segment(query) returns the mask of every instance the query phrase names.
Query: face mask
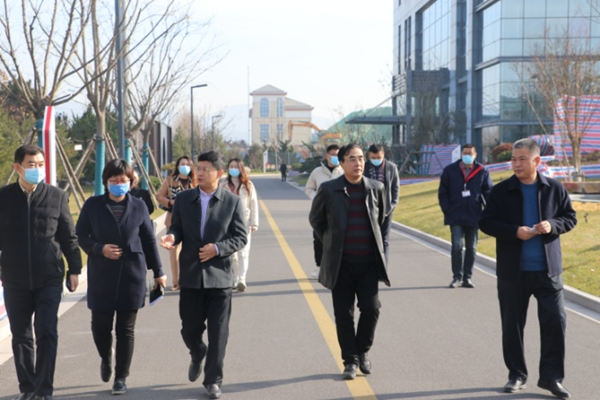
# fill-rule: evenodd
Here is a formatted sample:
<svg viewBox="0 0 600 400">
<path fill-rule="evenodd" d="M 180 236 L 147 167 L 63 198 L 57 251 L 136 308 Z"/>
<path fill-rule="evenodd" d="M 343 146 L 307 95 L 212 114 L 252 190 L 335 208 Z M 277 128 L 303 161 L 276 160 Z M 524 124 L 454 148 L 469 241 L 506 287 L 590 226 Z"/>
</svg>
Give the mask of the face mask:
<svg viewBox="0 0 600 400">
<path fill-rule="evenodd" d="M 382 165 L 383 159 L 370 159 L 371 163 L 376 167 L 378 167 Z"/>
<path fill-rule="evenodd" d="M 228 173 L 231 176 L 235 178 L 239 177 L 240 175 L 240 170 L 237 168 L 229 168 Z"/>
<path fill-rule="evenodd" d="M 108 188 L 110 193 L 116 197 L 121 197 L 125 195 L 129 192 L 130 186 L 130 182 L 126 182 L 128 183 L 114 184 L 109 184 Z"/>
<path fill-rule="evenodd" d="M 462 158 L 463 163 L 467 165 L 469 165 L 473 164 L 474 158 L 473 156 L 469 155 L 463 155 Z"/>
<path fill-rule="evenodd" d="M 178 169 L 180 174 L 186 176 L 191 172 L 191 167 L 187 165 L 180 165 Z"/>
<path fill-rule="evenodd" d="M 331 156 L 330 159 L 330 163 L 335 166 L 339 165 L 339 161 L 338 156 Z"/>
<path fill-rule="evenodd" d="M 45 172 L 45 168 L 26 168 L 28 169 L 24 169 L 24 175 L 23 177 L 25 181 L 33 185 L 36 185 L 40 183 L 44 180 L 46 176 Z"/>
</svg>

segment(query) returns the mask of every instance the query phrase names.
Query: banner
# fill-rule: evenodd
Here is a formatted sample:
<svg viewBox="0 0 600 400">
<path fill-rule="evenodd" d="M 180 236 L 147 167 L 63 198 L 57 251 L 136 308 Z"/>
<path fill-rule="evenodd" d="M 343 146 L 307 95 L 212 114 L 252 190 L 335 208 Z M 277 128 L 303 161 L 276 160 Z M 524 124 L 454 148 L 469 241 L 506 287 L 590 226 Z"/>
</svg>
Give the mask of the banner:
<svg viewBox="0 0 600 400">
<path fill-rule="evenodd" d="M 51 106 L 46 106 L 42 134 L 43 151 L 44 149 L 45 155 L 46 183 L 56 186 L 57 182 L 56 173 L 56 141 L 55 118 L 54 108 Z"/>
</svg>

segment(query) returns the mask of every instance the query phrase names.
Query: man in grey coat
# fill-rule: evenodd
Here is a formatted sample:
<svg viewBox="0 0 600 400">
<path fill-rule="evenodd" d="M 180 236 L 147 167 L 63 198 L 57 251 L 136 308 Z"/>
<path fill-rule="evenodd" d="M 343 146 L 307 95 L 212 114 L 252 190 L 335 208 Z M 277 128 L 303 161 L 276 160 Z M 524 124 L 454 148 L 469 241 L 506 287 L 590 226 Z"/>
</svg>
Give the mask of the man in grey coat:
<svg viewBox="0 0 600 400">
<path fill-rule="evenodd" d="M 381 305 L 378 298 L 378 282 L 382 281 L 389 286 L 384 251 L 385 233 L 381 228 L 386 215 L 385 202 L 385 190 L 382 183 L 362 176 L 366 158 L 358 144 L 353 143 L 341 148 L 338 154 L 345 175 L 333 180 L 322 183 L 312 204 L 309 219 L 316 235 L 323 243 L 323 253 L 319 278 L 321 284 L 332 291 L 332 295 L 338 341 L 342 352 L 342 357 L 345 367 L 343 375 L 344 379 L 354 379 L 358 368 L 365 374 L 371 374 L 371 363 L 368 357 L 368 352 L 372 345 Z M 356 300 L 361 311 L 357 329 L 354 325 L 354 309 Z"/>
<path fill-rule="evenodd" d="M 171 226 L 167 234 L 161 238 L 161 246 L 170 249 L 182 242 L 182 249 L 180 255 L 180 299 L 179 310 L 182 323 L 181 335 L 190 352 L 191 358 L 188 374 L 189 381 L 196 381 L 200 374 L 202 360 L 206 357 L 204 385 L 211 399 L 220 399 L 223 376 L 223 363 L 229 331 L 233 277 L 231 256 L 247 244 L 247 233 L 242 204 L 239 197 L 224 190 L 218 183 L 224 172 L 225 162 L 219 153 L 212 151 L 199 155 L 196 167 L 198 187 L 181 192 L 177 197 L 173 210 Z M 209 346 L 204 345 L 202 336 L 207 328 Z"/>
</svg>

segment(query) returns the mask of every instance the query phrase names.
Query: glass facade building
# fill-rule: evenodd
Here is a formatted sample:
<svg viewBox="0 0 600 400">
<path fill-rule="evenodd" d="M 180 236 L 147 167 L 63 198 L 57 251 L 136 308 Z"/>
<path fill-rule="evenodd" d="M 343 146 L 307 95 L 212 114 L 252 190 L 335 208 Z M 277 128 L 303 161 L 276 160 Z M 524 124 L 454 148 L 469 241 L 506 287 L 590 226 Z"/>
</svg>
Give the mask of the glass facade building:
<svg viewBox="0 0 600 400">
<path fill-rule="evenodd" d="M 441 118 L 444 112 L 452 115 L 453 127 L 447 136 L 452 142 L 461 143 L 471 142 L 477 145 L 481 159 L 487 163 L 491 151 L 496 145 L 540 133 L 539 123 L 528 104 L 524 93 L 534 77 L 524 77 L 524 64 L 531 61 L 534 55 L 542 53 L 550 40 L 565 38 L 577 45 L 597 49 L 600 44 L 600 16 L 588 0 L 414 0 L 395 3 L 394 22 L 394 103 L 397 115 L 406 116 L 400 128 L 400 136 L 409 138 L 418 132 L 411 132 L 419 111 L 414 99 L 419 97 L 424 75 L 439 83 L 436 103 L 432 105 Z"/>
</svg>

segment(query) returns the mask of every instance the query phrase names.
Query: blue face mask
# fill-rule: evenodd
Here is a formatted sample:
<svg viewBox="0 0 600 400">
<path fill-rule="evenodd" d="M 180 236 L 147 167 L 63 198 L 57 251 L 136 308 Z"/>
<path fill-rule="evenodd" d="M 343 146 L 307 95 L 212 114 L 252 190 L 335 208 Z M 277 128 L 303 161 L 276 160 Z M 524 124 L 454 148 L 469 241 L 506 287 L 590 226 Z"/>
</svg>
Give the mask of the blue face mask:
<svg viewBox="0 0 600 400">
<path fill-rule="evenodd" d="M 33 185 L 36 185 L 40 183 L 44 180 L 46 176 L 45 172 L 45 168 L 26 168 L 28 169 L 24 169 L 24 175 L 23 177 L 25 181 Z"/>
<path fill-rule="evenodd" d="M 382 165 L 383 159 L 370 159 L 370 162 L 376 167 L 378 167 Z"/>
<path fill-rule="evenodd" d="M 125 182 L 127 183 L 113 184 L 109 184 L 108 188 L 110 193 L 114 196 L 117 197 L 121 197 L 125 195 L 129 192 L 130 188 L 130 182 Z"/>
<path fill-rule="evenodd" d="M 240 170 L 237 168 L 229 168 L 228 173 L 230 176 L 236 178 L 240 176 Z"/>
<path fill-rule="evenodd" d="M 335 166 L 339 165 L 339 160 L 338 156 L 331 156 L 330 159 L 330 163 Z"/>
<path fill-rule="evenodd" d="M 179 173 L 182 175 L 187 176 L 191 171 L 191 167 L 187 165 L 180 165 L 178 169 Z"/>
<path fill-rule="evenodd" d="M 473 164 L 474 160 L 474 157 L 470 155 L 463 155 L 462 158 L 463 163 L 467 165 L 469 165 Z"/>
</svg>

